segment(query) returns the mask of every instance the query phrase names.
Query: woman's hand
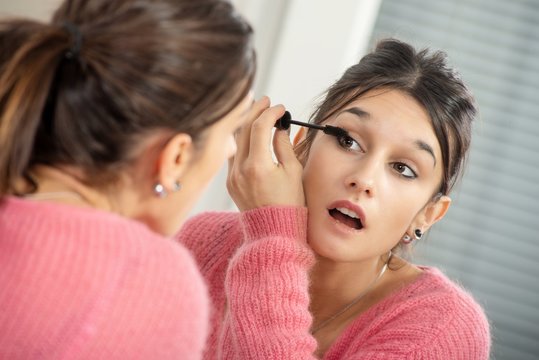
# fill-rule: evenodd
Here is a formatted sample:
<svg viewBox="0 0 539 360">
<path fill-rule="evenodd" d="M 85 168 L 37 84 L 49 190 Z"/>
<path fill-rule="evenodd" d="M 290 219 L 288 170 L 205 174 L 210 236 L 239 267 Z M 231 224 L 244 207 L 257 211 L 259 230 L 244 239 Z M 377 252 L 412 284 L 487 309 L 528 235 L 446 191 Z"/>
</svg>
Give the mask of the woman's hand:
<svg viewBox="0 0 539 360">
<path fill-rule="evenodd" d="M 287 131 L 281 130 L 276 130 L 273 139 L 273 147 L 277 162 L 272 159 L 272 131 L 276 122 L 285 113 L 285 108 L 281 105 L 270 107 L 269 98 L 264 97 L 253 104 L 249 114 L 249 119 L 236 135 L 237 151 L 234 157 L 229 160 L 227 187 L 232 198 L 240 210 L 244 211 L 265 206 L 287 205 L 294 206 L 305 206 L 302 182 L 302 166 L 296 157 Z"/>
</svg>

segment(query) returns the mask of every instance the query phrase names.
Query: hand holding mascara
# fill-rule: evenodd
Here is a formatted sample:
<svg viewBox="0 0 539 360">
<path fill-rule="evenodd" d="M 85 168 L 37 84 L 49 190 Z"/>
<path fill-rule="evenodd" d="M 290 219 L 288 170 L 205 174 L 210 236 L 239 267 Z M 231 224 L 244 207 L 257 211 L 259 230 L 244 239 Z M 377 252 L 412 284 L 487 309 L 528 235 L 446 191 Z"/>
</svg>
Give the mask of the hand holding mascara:
<svg viewBox="0 0 539 360">
<path fill-rule="evenodd" d="M 305 206 L 302 178 L 303 169 L 301 164 L 297 158 L 288 134 L 280 131 L 273 133 L 272 130 L 277 119 L 283 116 L 285 110 L 282 105 L 270 106 L 269 98 L 263 98 L 254 103 L 248 115 L 249 119 L 236 134 L 237 151 L 229 163 L 228 171 L 227 186 L 230 195 L 239 209 L 245 211 L 266 206 Z"/>
</svg>

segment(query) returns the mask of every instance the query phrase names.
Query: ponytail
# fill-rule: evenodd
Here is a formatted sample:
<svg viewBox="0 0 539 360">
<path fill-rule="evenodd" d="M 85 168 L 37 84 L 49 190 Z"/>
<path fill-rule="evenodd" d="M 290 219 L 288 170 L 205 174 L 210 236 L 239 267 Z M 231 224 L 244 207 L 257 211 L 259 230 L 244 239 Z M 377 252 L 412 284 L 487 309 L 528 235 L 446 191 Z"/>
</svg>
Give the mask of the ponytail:
<svg viewBox="0 0 539 360">
<path fill-rule="evenodd" d="M 29 166 L 37 132 L 58 64 L 69 45 L 69 35 L 62 29 L 56 26 L 43 25 L 32 21 L 13 21 L 0 24 L 0 39 L 2 54 L 7 55 L 8 59 L 0 59 L 0 183 L 0 199 L 7 194 L 16 192 L 13 186 L 16 180 L 26 175 Z"/>
<path fill-rule="evenodd" d="M 156 133 L 162 134 L 187 133 L 197 142 L 208 127 L 220 120 L 246 96 L 254 79 L 255 61 L 251 41 L 252 29 L 235 11 L 231 4 L 224 0 L 157 0 L 149 2 L 134 2 L 130 0 L 65 0 L 52 18 L 52 25 L 45 25 L 32 21 L 0 21 L 0 197 L 34 189 L 16 189 L 18 179 L 31 180 L 30 172 L 36 165 L 67 166 L 80 170 L 80 180 L 89 186 L 106 187 L 118 181 L 124 171 L 132 171 L 141 151 L 141 140 Z M 146 169 L 138 173 L 132 176 L 146 176 Z"/>
</svg>

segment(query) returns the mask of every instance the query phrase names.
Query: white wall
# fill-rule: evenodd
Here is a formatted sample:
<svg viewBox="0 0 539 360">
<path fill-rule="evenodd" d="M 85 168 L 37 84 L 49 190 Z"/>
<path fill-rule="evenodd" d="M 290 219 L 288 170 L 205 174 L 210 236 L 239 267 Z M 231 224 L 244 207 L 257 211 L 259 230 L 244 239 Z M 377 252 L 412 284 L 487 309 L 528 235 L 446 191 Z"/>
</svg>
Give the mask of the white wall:
<svg viewBox="0 0 539 360">
<path fill-rule="evenodd" d="M 48 20 L 61 1 L 59 0 L 0 0 L 0 17 L 15 16 L 25 16 L 43 20 Z"/>
<path fill-rule="evenodd" d="M 272 66 L 269 70 L 269 75 L 265 90 L 275 101 L 284 103 L 293 113 L 305 120 L 312 110 L 313 100 L 317 97 L 344 72 L 346 68 L 356 62 L 365 50 L 371 35 L 371 30 L 378 11 L 380 0 L 342 0 L 338 1 L 312 0 L 295 0 L 290 3 L 289 9 L 276 50 Z"/>
</svg>

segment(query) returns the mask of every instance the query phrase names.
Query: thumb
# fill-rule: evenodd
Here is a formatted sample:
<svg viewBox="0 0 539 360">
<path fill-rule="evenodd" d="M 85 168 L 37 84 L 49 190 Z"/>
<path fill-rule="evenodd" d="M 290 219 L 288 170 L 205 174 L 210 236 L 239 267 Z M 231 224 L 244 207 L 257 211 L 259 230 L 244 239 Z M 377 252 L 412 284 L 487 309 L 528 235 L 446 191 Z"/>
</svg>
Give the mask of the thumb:
<svg viewBox="0 0 539 360">
<path fill-rule="evenodd" d="M 295 154 L 294 149 L 289 136 L 289 132 L 284 130 L 276 130 L 274 135 L 273 142 L 274 151 L 278 162 L 286 167 L 286 165 L 294 163 L 299 162 Z"/>
</svg>

